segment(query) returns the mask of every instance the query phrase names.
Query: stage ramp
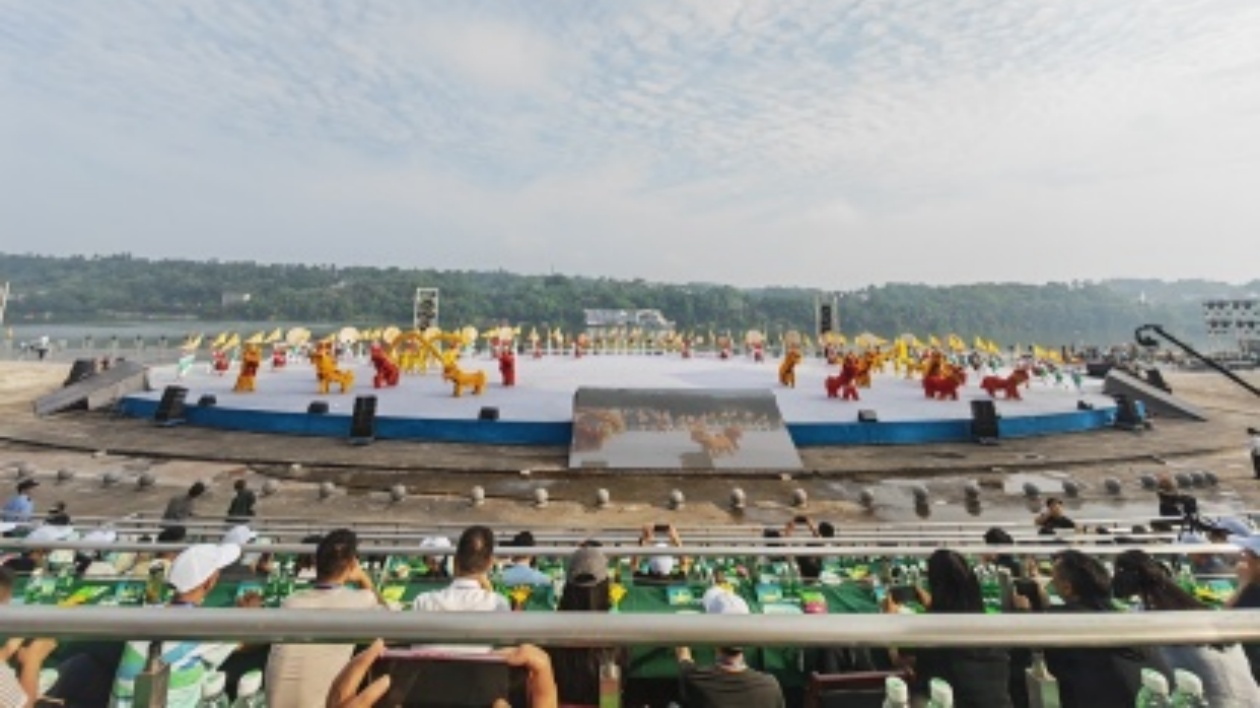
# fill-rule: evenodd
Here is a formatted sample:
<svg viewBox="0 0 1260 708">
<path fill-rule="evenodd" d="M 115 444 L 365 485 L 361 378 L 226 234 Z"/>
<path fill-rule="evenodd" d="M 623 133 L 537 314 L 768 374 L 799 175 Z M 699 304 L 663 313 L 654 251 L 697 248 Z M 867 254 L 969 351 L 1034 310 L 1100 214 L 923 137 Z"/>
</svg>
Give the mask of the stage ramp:
<svg viewBox="0 0 1260 708">
<path fill-rule="evenodd" d="M 108 370 L 90 375 L 53 393 L 37 399 L 34 403 L 34 410 L 37 416 L 45 416 L 76 408 L 95 410 L 110 407 L 125 395 L 148 390 L 147 368 L 142 365 L 124 360 L 115 363 Z"/>
<path fill-rule="evenodd" d="M 569 461 L 570 469 L 640 469 L 782 471 L 801 470 L 801 461 L 772 391 L 764 389 L 623 389 L 579 387 L 574 396 L 573 431 Z"/>
<path fill-rule="evenodd" d="M 1111 369 L 1104 382 L 1103 393 L 1110 396 L 1123 395 L 1134 401 L 1139 400 L 1143 402 L 1147 411 L 1160 416 L 1198 421 L 1206 421 L 1207 417 L 1196 407 L 1177 397 L 1119 369 Z"/>
</svg>

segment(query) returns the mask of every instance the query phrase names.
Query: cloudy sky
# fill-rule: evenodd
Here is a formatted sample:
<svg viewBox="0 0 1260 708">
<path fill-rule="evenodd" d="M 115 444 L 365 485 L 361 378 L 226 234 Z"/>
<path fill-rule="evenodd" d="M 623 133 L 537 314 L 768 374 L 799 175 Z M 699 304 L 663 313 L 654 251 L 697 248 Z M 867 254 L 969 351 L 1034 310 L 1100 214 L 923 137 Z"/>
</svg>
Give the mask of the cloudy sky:
<svg viewBox="0 0 1260 708">
<path fill-rule="evenodd" d="M 888 281 L 1044 280 L 1120 276 L 1254 278 L 1260 237 L 1260 2 L 1245 0 L 888 0 L 429 2 L 409 0 L 197 0 L 0 0 L 0 251 L 67 254 L 130 251 L 137 255 L 547 271 L 667 280 L 840 287 Z"/>
</svg>

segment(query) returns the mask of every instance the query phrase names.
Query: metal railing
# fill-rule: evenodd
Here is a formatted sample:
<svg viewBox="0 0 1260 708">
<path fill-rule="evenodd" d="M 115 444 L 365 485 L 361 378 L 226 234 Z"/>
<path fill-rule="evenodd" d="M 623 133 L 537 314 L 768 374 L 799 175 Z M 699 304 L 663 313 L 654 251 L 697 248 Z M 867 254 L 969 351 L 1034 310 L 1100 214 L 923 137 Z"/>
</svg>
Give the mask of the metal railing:
<svg viewBox="0 0 1260 708">
<path fill-rule="evenodd" d="M 366 642 L 379 638 L 396 643 L 488 644 L 509 645 L 528 642 L 548 646 L 663 646 L 696 645 L 780 647 L 890 646 L 937 647 L 1090 647 L 1186 644 L 1225 644 L 1260 640 L 1260 610 L 1125 613 L 1121 612 L 983 615 L 706 615 L 582 613 L 580 623 L 559 613 L 443 613 L 306 610 L 199 609 L 190 613 L 95 607 L 64 609 L 29 606 L 0 608 L 0 625 L 9 636 L 34 636 L 86 640 L 227 640 L 247 643 Z"/>
</svg>

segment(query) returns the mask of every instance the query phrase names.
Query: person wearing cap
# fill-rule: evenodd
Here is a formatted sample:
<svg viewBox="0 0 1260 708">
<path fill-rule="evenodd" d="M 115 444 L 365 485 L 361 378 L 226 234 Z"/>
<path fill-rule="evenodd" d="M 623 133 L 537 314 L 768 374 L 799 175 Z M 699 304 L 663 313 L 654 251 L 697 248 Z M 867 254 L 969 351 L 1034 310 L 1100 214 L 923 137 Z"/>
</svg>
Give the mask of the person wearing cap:
<svg viewBox="0 0 1260 708">
<path fill-rule="evenodd" d="M 677 575 L 676 571 L 681 570 L 680 574 L 685 575 L 688 562 L 686 558 L 678 559 L 673 556 L 656 555 L 648 557 L 645 574 L 638 572 L 639 564 L 637 558 L 631 558 L 631 565 L 636 568 L 635 581 L 642 580 L 650 582 L 655 580 L 668 579 Z M 639 541 L 640 546 L 649 546 L 658 548 L 681 547 L 682 543 L 680 536 L 672 524 L 655 527 L 649 524 L 643 527 Z M 654 534 L 659 530 L 667 534 L 668 542 L 658 540 Z"/>
<path fill-rule="evenodd" d="M 235 494 L 227 511 L 227 518 L 230 523 L 243 523 L 255 516 L 256 494 L 249 489 L 244 479 L 238 479 L 234 484 Z"/>
<path fill-rule="evenodd" d="M 684 703 L 691 708 L 784 708 L 786 704 L 781 688 L 773 676 L 754 670 L 747 666 L 742 649 L 732 647 L 718 648 L 715 666 L 701 668 L 696 665 L 688 647 L 677 647 L 676 654 L 679 663 Z M 726 589 L 715 587 L 705 593 L 701 602 L 707 614 L 746 615 L 751 611 L 743 599 Z"/>
<path fill-rule="evenodd" d="M 422 557 L 424 568 L 414 575 L 426 580 L 447 579 L 451 577 L 448 558 L 444 556 L 427 555 Z M 419 545 L 423 549 L 450 549 L 452 545 L 449 539 L 444 536 L 431 536 L 422 538 Z"/>
<path fill-rule="evenodd" d="M 206 484 L 199 481 L 192 484 L 186 493 L 173 497 L 169 500 L 162 517 L 163 521 L 183 521 L 193 516 L 195 511 L 195 504 L 197 499 L 204 495 L 207 490 Z"/>
<path fill-rule="evenodd" d="M 511 557 L 509 564 L 502 571 L 501 576 L 502 584 L 509 587 L 528 586 L 545 586 L 551 584 L 551 577 L 533 568 L 533 561 L 532 557 L 525 555 Z M 528 531 L 521 531 L 507 545 L 514 548 L 531 548 L 536 544 L 532 533 Z"/>
<path fill-rule="evenodd" d="M 316 580 L 312 588 L 295 593 L 283 601 L 282 608 L 289 609 L 376 610 L 382 604 L 371 580 L 358 562 L 358 537 L 352 530 L 340 529 L 331 532 L 320 541 L 315 554 Z M 353 653 L 353 644 L 278 644 L 272 646 L 267 664 L 265 682 L 268 708 L 303 708 L 320 705 L 338 671 L 349 661 Z"/>
<path fill-rule="evenodd" d="M 1260 609 L 1260 536 L 1233 537 L 1231 541 L 1241 549 L 1235 571 L 1238 583 L 1236 591 L 1225 603 L 1225 608 L 1242 609 Z M 1243 649 L 1249 661 L 1253 678 L 1260 684 L 1260 644 L 1244 644 Z"/>
<path fill-rule="evenodd" d="M 25 548 L 21 554 L 10 558 L 3 563 L 3 567 L 7 568 L 16 573 L 28 574 L 43 566 L 52 552 L 49 546 L 40 545 Z M 64 540 L 73 533 L 73 529 L 66 527 L 42 525 L 33 530 L 24 540 L 29 543 L 48 544 Z"/>
<path fill-rule="evenodd" d="M 274 559 L 271 553 L 250 552 L 243 554 L 239 561 L 224 569 L 221 575 L 223 580 L 233 582 L 246 582 L 256 580 L 258 576 L 267 576 L 272 570 Z M 241 546 L 266 543 L 266 540 L 259 539 L 258 534 L 246 525 L 238 525 L 229 529 L 224 535 L 220 543 Z"/>
<path fill-rule="evenodd" d="M 167 641 L 162 644 L 162 659 L 170 668 L 169 686 L 165 705 L 169 708 L 196 708 L 200 700 L 201 685 L 206 676 L 220 667 L 239 648 L 237 644 L 184 641 Z M 179 554 L 171 564 L 167 581 L 174 591 L 169 611 L 199 607 L 217 584 L 221 570 L 236 562 L 242 553 L 239 546 L 227 544 L 198 544 L 189 547 Z M 136 678 L 146 667 L 150 641 L 131 641 L 126 643 L 115 677 L 110 705 L 119 708 L 131 708 Z M 261 598 L 257 595 L 246 595 L 237 604 L 243 607 L 261 607 Z"/>
<path fill-rule="evenodd" d="M 1064 505 L 1061 499 L 1054 497 L 1049 497 L 1045 503 L 1045 510 L 1035 518 L 1034 525 L 1039 527 L 1040 533 L 1053 535 L 1055 531 L 1063 529 L 1076 529 L 1076 523 L 1064 514 Z"/>
<path fill-rule="evenodd" d="M 24 479 L 18 483 L 16 490 L 17 494 L 7 502 L 0 512 L 0 521 L 15 523 L 28 523 L 34 514 L 34 503 L 32 497 L 32 490 L 39 486 L 39 482 L 32 479 Z"/>
<path fill-rule="evenodd" d="M 546 649 L 551 659 L 562 705 L 597 705 L 599 701 L 599 682 L 601 665 L 611 662 L 621 668 L 620 675 L 624 676 L 627 663 L 626 653 L 612 648 L 555 648 Z M 598 547 L 580 547 L 567 561 L 565 584 L 556 609 L 560 612 L 608 612 L 611 608 L 609 562 Z"/>
<path fill-rule="evenodd" d="M 493 566 L 495 537 L 492 530 L 484 526 L 476 525 L 468 528 L 462 533 L 458 541 L 454 558 L 455 578 L 447 588 L 421 594 L 414 600 L 413 607 L 416 611 L 443 612 L 457 612 L 480 611 L 507 612 L 511 609 L 507 599 L 494 591 L 488 576 Z"/>
</svg>

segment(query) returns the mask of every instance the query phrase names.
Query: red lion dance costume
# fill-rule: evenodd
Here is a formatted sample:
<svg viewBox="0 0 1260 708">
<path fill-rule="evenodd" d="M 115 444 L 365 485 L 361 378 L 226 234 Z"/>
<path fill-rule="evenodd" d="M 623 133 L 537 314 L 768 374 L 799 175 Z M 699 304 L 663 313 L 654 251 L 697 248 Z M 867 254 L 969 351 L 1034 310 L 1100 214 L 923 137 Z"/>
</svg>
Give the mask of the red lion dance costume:
<svg viewBox="0 0 1260 708">
<path fill-rule="evenodd" d="M 511 387 L 515 385 L 515 372 L 516 360 L 515 355 L 511 347 L 505 347 L 501 351 L 498 357 L 499 363 L 499 368 L 502 379 L 502 385 L 505 387 Z"/>
<path fill-rule="evenodd" d="M 1030 375 L 1026 368 L 1018 368 L 1009 377 L 1005 378 L 997 376 L 986 376 L 979 386 L 995 399 L 998 391 L 1003 391 L 1007 400 L 1022 400 L 1018 388 L 1029 381 Z"/>
<path fill-rule="evenodd" d="M 856 381 L 859 375 L 859 365 L 855 356 L 849 355 L 844 358 L 840 374 L 836 376 L 831 376 L 826 379 L 825 385 L 829 399 L 839 397 L 845 400 L 860 401 Z"/>
<path fill-rule="evenodd" d="M 225 374 L 228 370 L 230 365 L 230 361 L 225 351 L 221 350 L 215 350 L 212 354 L 213 363 L 212 370 L 217 374 L 221 376 Z"/>
<path fill-rule="evenodd" d="M 959 400 L 958 389 L 966 383 L 967 375 L 965 369 L 957 368 L 952 371 L 931 376 L 925 377 L 923 381 L 923 389 L 927 398 L 939 400 Z"/>
<path fill-rule="evenodd" d="M 373 382 L 374 388 L 391 387 L 397 386 L 399 382 L 399 369 L 397 365 L 385 352 L 379 344 L 372 344 L 371 349 L 370 359 L 375 371 Z"/>
</svg>

